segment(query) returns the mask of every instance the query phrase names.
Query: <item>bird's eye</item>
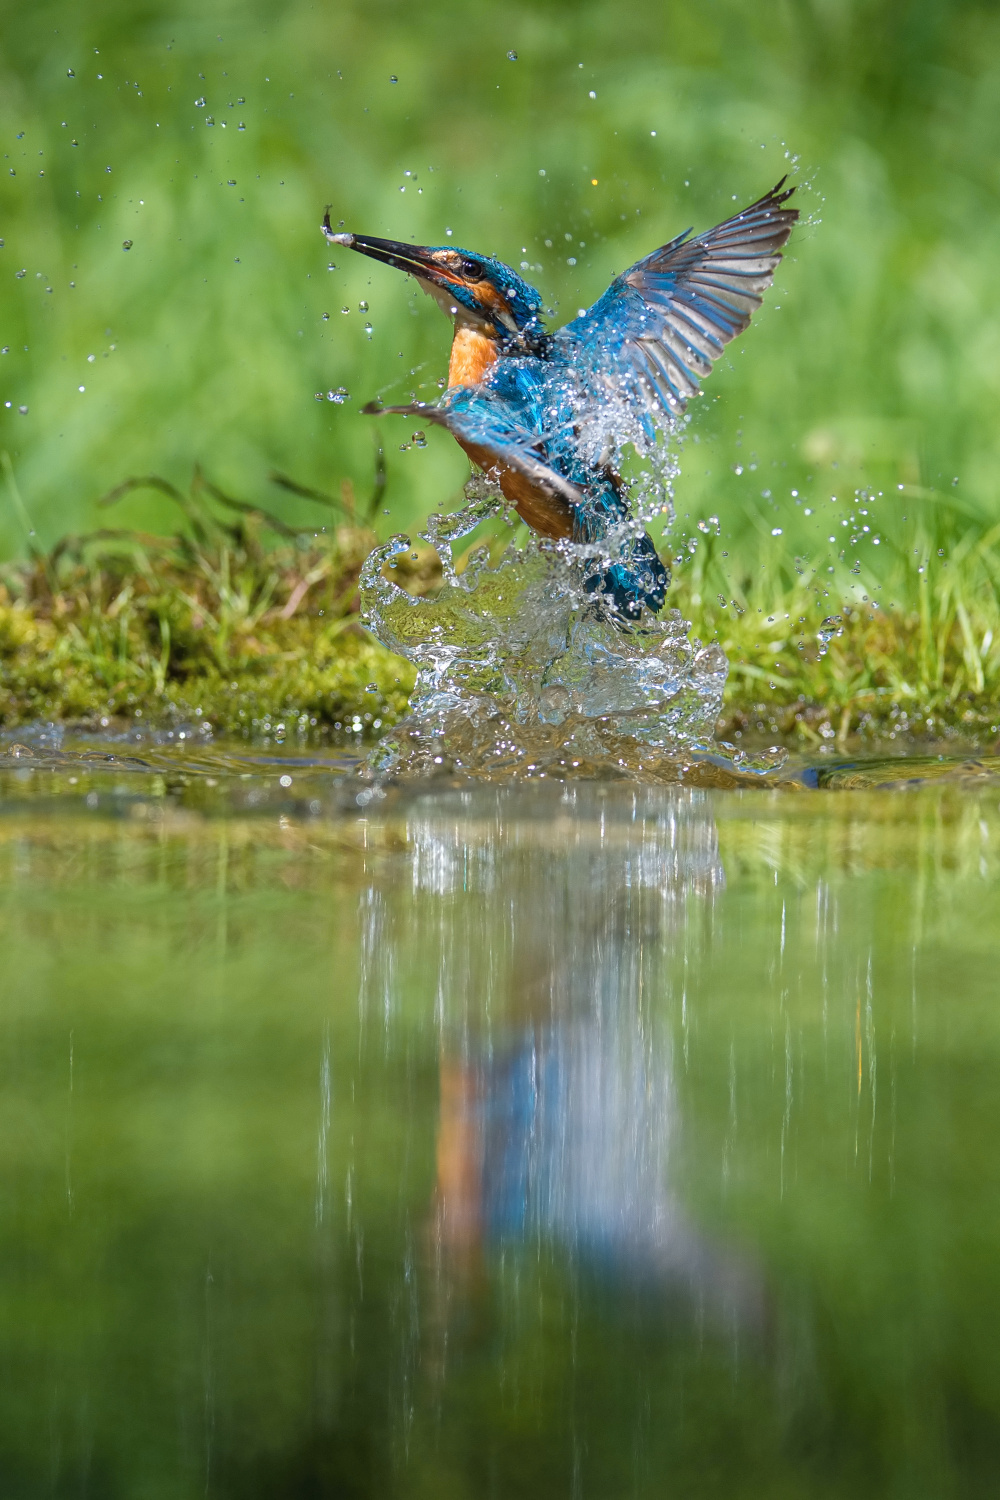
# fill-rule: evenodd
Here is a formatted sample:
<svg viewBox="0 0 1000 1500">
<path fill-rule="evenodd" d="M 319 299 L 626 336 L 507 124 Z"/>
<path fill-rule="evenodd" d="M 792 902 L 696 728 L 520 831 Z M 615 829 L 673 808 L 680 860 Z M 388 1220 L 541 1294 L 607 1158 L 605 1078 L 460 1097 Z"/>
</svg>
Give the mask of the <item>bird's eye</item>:
<svg viewBox="0 0 1000 1500">
<path fill-rule="evenodd" d="M 482 275 L 481 267 L 477 263 L 470 260 L 462 260 L 460 268 L 463 274 L 470 278 L 481 279 Z"/>
</svg>

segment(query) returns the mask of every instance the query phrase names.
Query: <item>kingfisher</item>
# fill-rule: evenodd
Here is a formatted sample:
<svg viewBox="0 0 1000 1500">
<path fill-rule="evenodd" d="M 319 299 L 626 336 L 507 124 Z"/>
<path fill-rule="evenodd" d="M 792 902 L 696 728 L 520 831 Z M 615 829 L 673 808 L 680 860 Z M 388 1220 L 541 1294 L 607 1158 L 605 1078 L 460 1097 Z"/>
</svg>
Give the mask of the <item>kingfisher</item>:
<svg viewBox="0 0 1000 1500">
<path fill-rule="evenodd" d="M 475 466 L 497 481 L 501 492 L 529 528 L 549 539 L 574 543 L 583 549 L 585 589 L 612 618 L 633 622 L 662 608 L 670 578 L 650 538 L 631 513 L 626 486 L 613 461 L 625 438 L 647 453 L 669 434 L 728 343 L 745 329 L 771 282 L 799 211 L 784 206 L 794 190 L 782 179 L 772 190 L 714 228 L 695 236 L 690 228 L 622 272 L 592 306 L 555 332 L 546 331 L 540 293 L 498 258 L 450 246 L 423 246 L 333 230 L 328 208 L 321 227 L 327 240 L 410 274 L 454 322 L 447 388 L 438 402 L 364 409 L 419 417 L 448 429 Z"/>
</svg>

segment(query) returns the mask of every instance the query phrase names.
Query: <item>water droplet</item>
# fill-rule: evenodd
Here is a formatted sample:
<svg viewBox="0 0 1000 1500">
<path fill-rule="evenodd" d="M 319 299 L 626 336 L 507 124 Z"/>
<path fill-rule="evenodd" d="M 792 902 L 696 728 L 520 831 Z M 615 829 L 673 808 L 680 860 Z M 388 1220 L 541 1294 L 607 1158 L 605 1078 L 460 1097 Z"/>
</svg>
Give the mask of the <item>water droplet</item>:
<svg viewBox="0 0 1000 1500">
<path fill-rule="evenodd" d="M 122 247 L 124 251 L 129 251 L 133 246 L 133 241 L 127 238 L 123 243 Z"/>
<path fill-rule="evenodd" d="M 26 270 L 27 269 L 23 268 L 16 273 L 16 279 L 22 279 L 27 275 Z"/>
<path fill-rule="evenodd" d="M 244 105 L 246 101 L 244 96 L 239 96 L 236 101 L 237 105 Z"/>
<path fill-rule="evenodd" d="M 23 415 L 27 415 L 29 411 L 28 405 L 20 405 L 18 408 L 19 413 Z"/>
<path fill-rule="evenodd" d="M 358 305 L 359 312 L 367 312 L 369 309 L 369 304 L 365 301 L 361 301 Z"/>
<path fill-rule="evenodd" d="M 343 386 L 334 390 L 327 391 L 327 400 L 336 404 L 341 404 L 350 399 L 350 394 Z"/>
<path fill-rule="evenodd" d="M 215 122 L 214 117 L 210 116 L 206 116 L 205 121 L 206 126 L 214 126 Z"/>
<path fill-rule="evenodd" d="M 418 430 L 412 433 L 411 437 L 414 447 L 423 448 L 427 446 L 425 434 L 422 430 Z"/>
<path fill-rule="evenodd" d="M 331 315 L 325 311 L 322 315 L 322 321 L 329 321 Z"/>
<path fill-rule="evenodd" d="M 75 77 L 75 73 L 73 69 L 67 69 L 67 78 L 71 78 Z"/>
<path fill-rule="evenodd" d="M 194 102 L 196 108 L 203 108 L 206 104 L 206 100 L 204 96 L 199 96 L 201 97 L 196 98 Z"/>
<path fill-rule="evenodd" d="M 782 535 L 782 528 L 772 528 L 771 535 L 776 537 Z"/>
<path fill-rule="evenodd" d="M 597 96 L 596 91 L 592 90 L 589 93 L 589 98 L 595 101 Z"/>
<path fill-rule="evenodd" d="M 289 788 L 292 784 L 292 776 L 285 774 L 279 778 L 279 785 L 284 788 Z"/>
<path fill-rule="evenodd" d="M 398 79 L 396 75 L 390 75 L 390 79 L 389 81 L 393 84 L 397 83 Z"/>
<path fill-rule="evenodd" d="M 81 384 L 78 388 L 79 393 L 84 393 L 85 391 L 85 386 Z"/>
<path fill-rule="evenodd" d="M 510 50 L 507 54 L 507 59 L 512 62 L 516 62 L 518 59 L 518 55 L 516 51 Z"/>
<path fill-rule="evenodd" d="M 366 687 L 366 692 L 371 693 L 378 693 L 378 685 L 374 682 L 370 682 Z"/>
<path fill-rule="evenodd" d="M 341 309 L 342 314 L 347 315 L 351 312 L 349 307 L 346 306 Z"/>
</svg>

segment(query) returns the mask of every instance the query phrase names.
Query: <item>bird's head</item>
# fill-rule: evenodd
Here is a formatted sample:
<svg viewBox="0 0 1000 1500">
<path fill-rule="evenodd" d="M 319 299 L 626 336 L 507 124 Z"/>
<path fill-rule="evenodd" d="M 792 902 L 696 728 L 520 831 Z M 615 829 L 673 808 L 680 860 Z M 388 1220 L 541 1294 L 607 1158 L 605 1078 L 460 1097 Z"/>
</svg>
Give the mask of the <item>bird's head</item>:
<svg viewBox="0 0 1000 1500">
<path fill-rule="evenodd" d="M 477 328 L 500 341 L 531 341 L 543 335 L 539 314 L 542 301 L 540 293 L 500 260 L 451 246 L 417 246 L 401 242 L 333 231 L 328 212 L 321 227 L 329 243 L 345 246 L 412 275 L 426 292 L 432 295 L 446 313 Z"/>
</svg>

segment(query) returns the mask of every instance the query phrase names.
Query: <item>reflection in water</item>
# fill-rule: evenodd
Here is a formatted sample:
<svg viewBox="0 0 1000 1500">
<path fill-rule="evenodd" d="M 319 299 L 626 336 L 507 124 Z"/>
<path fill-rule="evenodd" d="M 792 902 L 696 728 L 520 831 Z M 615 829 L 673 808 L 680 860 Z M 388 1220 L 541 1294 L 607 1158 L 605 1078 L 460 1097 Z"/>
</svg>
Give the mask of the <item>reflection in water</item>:
<svg viewBox="0 0 1000 1500">
<path fill-rule="evenodd" d="M 432 1234 L 440 1276 L 464 1280 L 521 1247 L 563 1256 L 607 1286 L 657 1286 L 724 1323 L 760 1324 L 763 1290 L 749 1266 L 699 1233 L 672 1186 L 672 1158 L 681 1124 L 659 977 L 665 947 L 699 946 L 710 922 L 713 899 L 724 883 L 715 825 L 704 793 L 602 802 L 590 787 L 539 798 L 534 817 L 524 814 L 525 794 L 482 791 L 414 813 L 406 826 L 414 878 L 406 903 L 417 914 L 417 931 L 395 925 L 382 899 L 368 899 L 364 950 L 377 961 L 379 995 L 367 986 L 362 1002 L 391 1015 L 396 974 L 413 951 L 437 955 L 440 1043 L 440 1105 Z"/>
<path fill-rule="evenodd" d="M 947 783 L 921 791 L 773 794 L 551 786 L 397 789 L 323 818 L 319 768 L 208 787 L 208 776 L 17 767 L 0 779 L 0 1105 L 5 1123 L 0 1212 L 0 1471 L 3 1495 L 325 1496 L 607 1496 L 980 1495 L 996 1490 L 1000 1411 L 996 1380 L 1000 1011 L 996 1004 L 1000 819 L 995 792 Z"/>
</svg>

